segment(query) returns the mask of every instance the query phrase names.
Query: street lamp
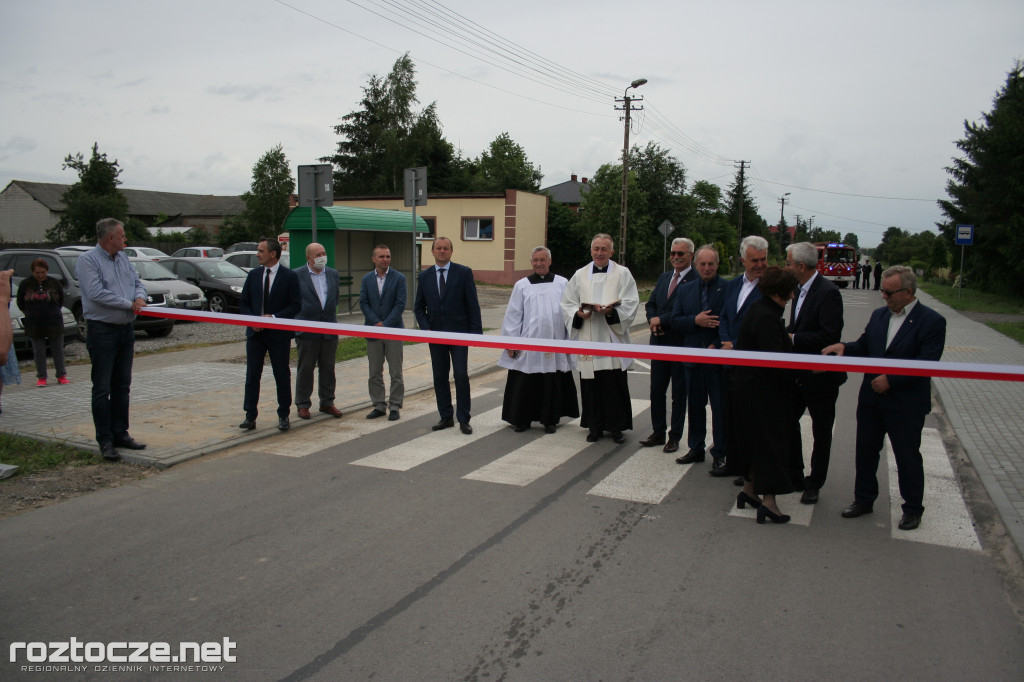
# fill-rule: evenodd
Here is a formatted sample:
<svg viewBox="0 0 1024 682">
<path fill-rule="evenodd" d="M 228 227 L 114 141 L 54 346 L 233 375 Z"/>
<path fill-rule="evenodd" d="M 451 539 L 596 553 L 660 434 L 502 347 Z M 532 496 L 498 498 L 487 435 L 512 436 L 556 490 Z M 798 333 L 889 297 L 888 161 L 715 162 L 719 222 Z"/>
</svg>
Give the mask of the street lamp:
<svg viewBox="0 0 1024 682">
<path fill-rule="evenodd" d="M 625 89 L 623 99 L 625 115 L 624 119 L 625 123 L 622 163 L 622 194 L 621 201 L 620 234 L 619 261 L 625 264 L 626 246 L 627 213 L 628 165 L 629 139 L 630 125 L 631 99 L 628 93 L 629 89 L 635 89 L 648 82 L 646 78 L 640 78 L 635 80 Z"/>
</svg>

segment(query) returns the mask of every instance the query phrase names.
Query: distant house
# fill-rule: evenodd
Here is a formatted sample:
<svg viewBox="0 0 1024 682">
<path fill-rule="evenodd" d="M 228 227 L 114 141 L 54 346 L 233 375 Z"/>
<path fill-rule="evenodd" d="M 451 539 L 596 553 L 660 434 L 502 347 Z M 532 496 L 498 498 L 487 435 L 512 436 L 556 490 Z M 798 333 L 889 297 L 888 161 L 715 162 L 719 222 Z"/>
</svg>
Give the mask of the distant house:
<svg viewBox="0 0 1024 682">
<path fill-rule="evenodd" d="M 570 180 L 541 189 L 541 193 L 549 194 L 553 200 L 566 205 L 570 207 L 573 211 L 578 213 L 582 200 L 582 196 L 590 191 L 590 187 L 588 183 L 588 178 L 584 176 L 580 182 L 576 174 L 572 174 Z"/>
<path fill-rule="evenodd" d="M 128 202 L 130 218 L 137 218 L 149 226 L 155 226 L 161 215 L 166 218 L 159 225 L 164 228 L 182 226 L 201 227 L 215 232 L 223 225 L 226 219 L 242 212 L 246 206 L 240 196 L 216 196 L 128 189 L 120 189 Z M 0 239 L 10 243 L 36 243 L 46 241 L 45 232 L 57 224 L 66 208 L 61 198 L 71 185 L 14 180 L 0 194 Z"/>
</svg>

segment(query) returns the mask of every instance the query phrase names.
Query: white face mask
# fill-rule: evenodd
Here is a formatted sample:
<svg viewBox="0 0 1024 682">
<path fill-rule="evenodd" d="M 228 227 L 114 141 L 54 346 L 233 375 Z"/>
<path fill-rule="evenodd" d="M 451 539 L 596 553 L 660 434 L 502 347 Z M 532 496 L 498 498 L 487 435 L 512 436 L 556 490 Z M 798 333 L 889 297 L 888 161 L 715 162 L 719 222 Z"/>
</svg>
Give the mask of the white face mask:
<svg viewBox="0 0 1024 682">
<path fill-rule="evenodd" d="M 317 270 L 321 270 L 325 268 L 328 259 L 326 255 L 314 258 L 314 266 Z"/>
</svg>

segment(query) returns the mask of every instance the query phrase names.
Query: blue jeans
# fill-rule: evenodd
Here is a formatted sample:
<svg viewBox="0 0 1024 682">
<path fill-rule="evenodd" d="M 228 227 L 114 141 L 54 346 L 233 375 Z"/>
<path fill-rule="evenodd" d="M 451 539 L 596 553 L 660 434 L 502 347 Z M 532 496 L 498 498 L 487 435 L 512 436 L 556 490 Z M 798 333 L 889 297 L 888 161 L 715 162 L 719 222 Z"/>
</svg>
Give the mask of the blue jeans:
<svg viewBox="0 0 1024 682">
<path fill-rule="evenodd" d="M 92 410 L 97 442 L 101 445 L 113 443 L 128 436 L 130 390 L 134 348 L 134 330 L 132 325 L 114 325 L 87 319 L 87 347 L 92 365 L 91 375 L 92 383 Z"/>
</svg>

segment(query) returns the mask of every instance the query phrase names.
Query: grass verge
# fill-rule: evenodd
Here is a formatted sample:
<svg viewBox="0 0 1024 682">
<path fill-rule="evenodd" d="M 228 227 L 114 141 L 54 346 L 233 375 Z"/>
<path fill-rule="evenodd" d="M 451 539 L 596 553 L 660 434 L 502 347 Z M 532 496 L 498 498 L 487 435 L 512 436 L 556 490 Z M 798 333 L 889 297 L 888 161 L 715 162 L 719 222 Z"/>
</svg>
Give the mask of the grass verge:
<svg viewBox="0 0 1024 682">
<path fill-rule="evenodd" d="M 28 474 L 55 467 L 70 465 L 98 464 L 104 462 L 99 454 L 94 452 L 83 450 L 66 444 L 37 440 L 0 432 L 0 462 L 20 467 L 15 475 Z"/>
<path fill-rule="evenodd" d="M 950 286 L 929 282 L 919 284 L 920 288 L 943 303 L 956 310 L 986 313 L 1019 315 L 1024 314 L 1024 300 L 979 291 L 968 288 L 962 289 L 962 296 L 958 295 L 958 291 Z"/>
</svg>

